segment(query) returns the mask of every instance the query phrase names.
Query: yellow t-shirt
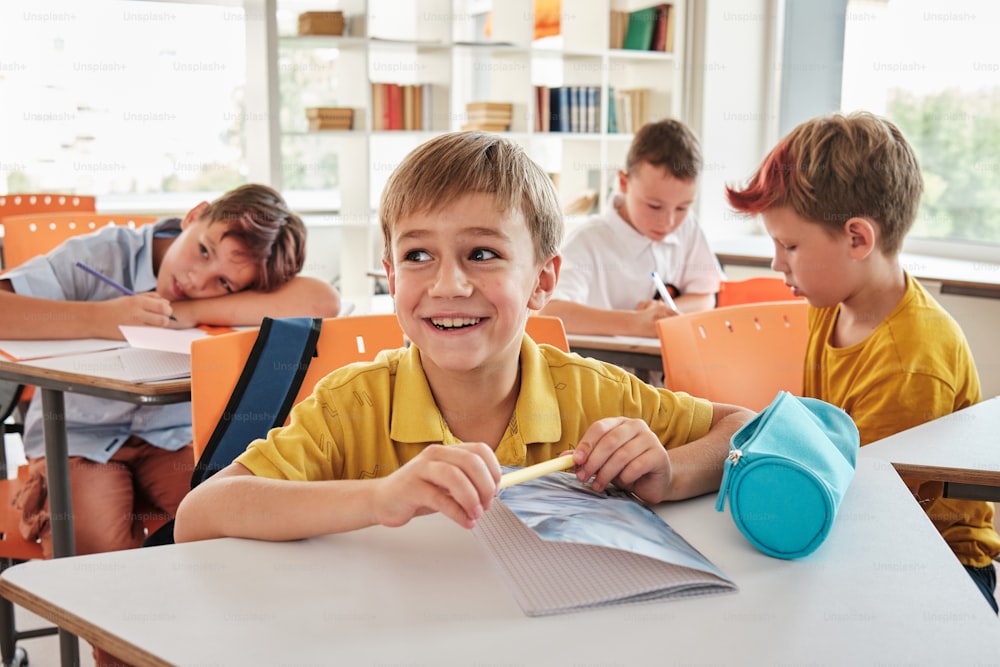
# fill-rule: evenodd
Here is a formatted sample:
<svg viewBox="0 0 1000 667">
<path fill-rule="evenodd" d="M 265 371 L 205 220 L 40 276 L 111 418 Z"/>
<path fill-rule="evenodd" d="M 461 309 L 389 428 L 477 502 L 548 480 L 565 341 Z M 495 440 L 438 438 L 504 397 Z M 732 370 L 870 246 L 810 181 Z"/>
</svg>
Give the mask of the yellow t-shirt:
<svg viewBox="0 0 1000 667">
<path fill-rule="evenodd" d="M 829 344 L 840 306 L 820 309 L 810 308 L 809 319 L 810 332 L 805 361 L 804 395 L 821 399 L 840 407 L 850 414 L 859 429 L 862 446 L 893 434 L 975 404 L 981 400 L 981 389 L 971 352 L 961 328 L 916 280 L 907 275 L 906 293 L 894 310 L 865 340 L 847 347 L 837 348 Z M 943 483 L 906 479 L 907 483 L 930 518 L 963 564 L 984 568 L 1000 551 L 1000 537 L 993 528 L 993 504 L 987 502 L 943 499 Z"/>
<path fill-rule="evenodd" d="M 355 364 L 336 370 L 317 384 L 311 396 L 293 409 L 288 426 L 271 430 L 266 439 L 257 439 L 236 459 L 257 476 L 295 480 L 361 479 L 387 476 L 432 444 L 458 444 L 435 403 L 422 368 L 419 350 L 413 346 L 407 349 L 384 351 L 371 363 Z M 708 433 L 713 413 L 711 402 L 647 385 L 616 366 L 562 352 L 548 345 L 538 346 L 526 336 L 520 348 L 521 386 L 513 416 L 495 452 L 501 465 L 524 466 L 550 459 L 575 446 L 592 423 L 608 416 L 624 416 L 645 420 L 667 448 L 681 446 Z"/>
</svg>

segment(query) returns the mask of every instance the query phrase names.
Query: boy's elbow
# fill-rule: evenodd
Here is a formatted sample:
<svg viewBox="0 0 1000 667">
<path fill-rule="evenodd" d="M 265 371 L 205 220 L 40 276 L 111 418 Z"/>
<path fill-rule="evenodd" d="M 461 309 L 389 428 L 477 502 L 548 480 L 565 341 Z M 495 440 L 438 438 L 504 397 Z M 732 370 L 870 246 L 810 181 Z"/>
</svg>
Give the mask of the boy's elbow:
<svg viewBox="0 0 1000 667">
<path fill-rule="evenodd" d="M 195 541 L 208 538 L 202 535 L 196 529 L 194 517 L 198 513 L 192 509 L 191 494 L 189 493 L 182 501 L 179 506 L 175 517 L 173 533 L 175 543 L 179 543 Z"/>
<path fill-rule="evenodd" d="M 335 317 L 340 314 L 342 306 L 341 296 L 336 288 L 325 282 L 317 279 L 311 282 L 310 291 L 309 306 L 313 312 L 309 313 L 311 317 Z"/>
</svg>

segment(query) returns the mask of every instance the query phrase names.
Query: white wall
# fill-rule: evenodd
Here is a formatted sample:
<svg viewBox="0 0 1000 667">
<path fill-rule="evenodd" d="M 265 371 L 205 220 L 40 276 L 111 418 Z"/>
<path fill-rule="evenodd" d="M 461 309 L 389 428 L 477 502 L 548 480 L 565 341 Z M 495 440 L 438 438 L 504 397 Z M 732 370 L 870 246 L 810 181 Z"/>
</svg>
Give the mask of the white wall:
<svg viewBox="0 0 1000 667">
<path fill-rule="evenodd" d="M 729 238 L 757 230 L 756 224 L 732 213 L 725 201 L 723 188 L 728 184 L 742 183 L 752 172 L 777 138 L 773 74 L 776 57 L 773 51 L 771 36 L 780 25 L 774 7 L 779 4 L 770 0 L 706 0 L 703 4 L 705 30 L 703 52 L 692 59 L 692 77 L 703 76 L 702 85 L 703 97 L 692 123 L 699 132 L 705 166 L 701 180 L 698 205 L 699 219 L 709 238 Z"/>
</svg>

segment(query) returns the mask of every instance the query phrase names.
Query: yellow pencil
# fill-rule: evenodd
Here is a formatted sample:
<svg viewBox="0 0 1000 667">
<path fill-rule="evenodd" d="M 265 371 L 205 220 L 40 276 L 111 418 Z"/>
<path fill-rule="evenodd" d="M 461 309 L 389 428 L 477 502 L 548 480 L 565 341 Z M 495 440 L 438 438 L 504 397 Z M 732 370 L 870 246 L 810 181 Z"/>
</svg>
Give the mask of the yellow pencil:
<svg viewBox="0 0 1000 667">
<path fill-rule="evenodd" d="M 500 488 L 502 489 L 534 479 L 551 473 L 568 469 L 574 466 L 572 453 L 562 456 L 527 467 L 516 470 L 502 475 L 500 483 Z"/>
</svg>

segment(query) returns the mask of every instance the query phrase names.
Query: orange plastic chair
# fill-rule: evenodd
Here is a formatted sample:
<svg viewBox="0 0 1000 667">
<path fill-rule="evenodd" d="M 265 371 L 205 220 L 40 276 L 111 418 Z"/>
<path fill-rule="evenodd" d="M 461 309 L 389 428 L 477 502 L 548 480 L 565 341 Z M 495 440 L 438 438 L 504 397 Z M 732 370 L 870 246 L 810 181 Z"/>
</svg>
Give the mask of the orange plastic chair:
<svg viewBox="0 0 1000 667">
<path fill-rule="evenodd" d="M 795 300 L 800 300 L 804 298 L 795 296 L 790 287 L 785 284 L 783 278 L 774 276 L 760 276 L 737 281 L 722 281 L 717 297 L 717 307 L 725 307 L 742 304 L 772 301 Z"/>
<path fill-rule="evenodd" d="M 9 216 L 3 219 L 4 231 L 3 250 L 4 268 L 13 268 L 38 255 L 48 252 L 70 237 L 95 231 L 101 227 L 109 225 L 120 225 L 135 227 L 157 221 L 157 216 L 147 215 L 79 213 L 56 212 Z"/>
<path fill-rule="evenodd" d="M 257 337 L 257 329 L 206 337 L 194 341 L 191 346 L 192 373 L 191 378 L 193 444 L 195 462 L 199 459 L 226 407 Z M 304 378 L 295 404 L 308 397 L 317 382 L 332 371 L 353 362 L 373 360 L 379 351 L 404 346 L 404 337 L 395 314 L 377 314 L 324 319 L 314 358 Z"/>
<path fill-rule="evenodd" d="M 785 301 L 737 305 L 662 319 L 657 322 L 664 373 L 664 385 L 671 390 L 681 391 L 716 402 L 740 405 L 758 411 L 770 404 L 780 389 L 801 396 L 804 358 L 808 335 L 807 314 L 808 304 L 804 301 Z"/>
<path fill-rule="evenodd" d="M 565 352 L 570 352 L 567 336 L 562 319 L 552 316 L 529 315 L 526 326 L 526 333 L 537 343 L 547 343 Z"/>
<path fill-rule="evenodd" d="M 96 198 L 92 196 L 71 195 L 52 193 L 24 193 L 22 194 L 12 194 L 0 196 L 0 222 L 7 216 L 37 213 L 65 211 L 83 213 L 96 211 Z"/>
</svg>

